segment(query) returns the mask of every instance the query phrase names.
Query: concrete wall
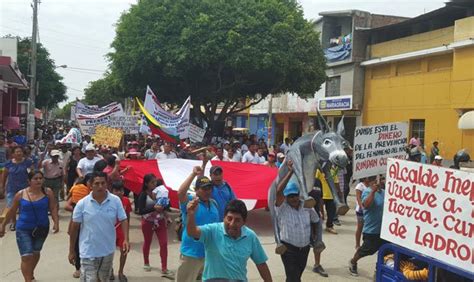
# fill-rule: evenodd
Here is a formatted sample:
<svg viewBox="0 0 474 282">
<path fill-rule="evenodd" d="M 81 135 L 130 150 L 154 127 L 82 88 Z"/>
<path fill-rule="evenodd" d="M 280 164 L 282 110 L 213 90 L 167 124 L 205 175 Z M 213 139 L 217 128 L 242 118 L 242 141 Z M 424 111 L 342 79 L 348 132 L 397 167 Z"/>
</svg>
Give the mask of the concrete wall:
<svg viewBox="0 0 474 282">
<path fill-rule="evenodd" d="M 377 44 L 371 45 L 371 52 L 370 57 L 375 58 L 384 57 L 399 54 L 415 51 L 431 48 L 438 47 L 443 45 L 448 44 L 454 41 L 454 26 L 449 27 L 432 31 L 418 34 L 406 37 Z"/>
</svg>

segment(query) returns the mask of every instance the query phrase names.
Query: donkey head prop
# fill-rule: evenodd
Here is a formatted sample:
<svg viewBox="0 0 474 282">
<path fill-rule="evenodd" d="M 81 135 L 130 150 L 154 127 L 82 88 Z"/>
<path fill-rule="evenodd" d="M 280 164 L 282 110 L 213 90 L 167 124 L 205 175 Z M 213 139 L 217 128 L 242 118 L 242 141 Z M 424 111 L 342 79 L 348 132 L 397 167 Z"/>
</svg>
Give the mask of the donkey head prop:
<svg viewBox="0 0 474 282">
<path fill-rule="evenodd" d="M 345 120 L 343 116 L 337 127 L 336 132 L 332 131 L 328 125 L 325 119 L 318 114 L 318 122 L 320 131 L 315 134 L 312 140 L 311 145 L 314 153 L 319 156 L 320 162 L 330 162 L 335 165 L 342 168 L 346 167 L 348 163 L 348 158 L 344 150 L 346 148 L 349 146 L 349 142 L 342 137 L 345 133 L 343 120 Z"/>
</svg>

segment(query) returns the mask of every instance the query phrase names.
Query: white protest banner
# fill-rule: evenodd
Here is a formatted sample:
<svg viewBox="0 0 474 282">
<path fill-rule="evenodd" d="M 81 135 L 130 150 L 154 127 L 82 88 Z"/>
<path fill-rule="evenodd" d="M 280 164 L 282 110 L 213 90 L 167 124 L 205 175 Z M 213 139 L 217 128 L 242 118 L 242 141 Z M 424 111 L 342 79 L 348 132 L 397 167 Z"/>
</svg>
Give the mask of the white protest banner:
<svg viewBox="0 0 474 282">
<path fill-rule="evenodd" d="M 448 265 L 474 273 L 474 174 L 468 172 L 396 159 L 389 159 L 387 166 L 386 184 L 383 217 L 381 231 L 382 238 L 396 244 L 431 257 Z"/>
<path fill-rule="evenodd" d="M 163 129 L 166 128 L 170 130 L 175 130 L 177 135 L 178 133 L 181 139 L 185 139 L 189 137 L 189 127 L 190 123 L 189 121 L 191 100 L 189 96 L 176 114 L 167 111 L 161 107 L 156 96 L 148 86 L 147 88 L 144 105 L 145 109 L 153 116 Z M 151 134 L 149 131 L 147 134 Z M 145 131 L 147 129 L 144 127 Z M 142 131 L 142 128 L 139 130 Z"/>
<path fill-rule="evenodd" d="M 405 159 L 405 146 L 407 142 L 408 123 L 402 122 L 377 125 L 357 127 L 355 131 L 354 145 L 353 174 L 353 179 L 360 179 L 366 177 L 385 173 L 387 162 L 387 158 Z"/>
<path fill-rule="evenodd" d="M 189 131 L 189 137 L 191 142 L 195 143 L 202 142 L 206 132 L 206 130 L 199 127 L 193 124 L 190 124 Z"/>
<path fill-rule="evenodd" d="M 102 113 L 94 114 L 81 114 L 76 111 L 76 120 L 78 124 L 83 135 L 89 135 L 91 136 L 95 134 L 95 128 L 98 126 L 109 126 L 111 116 L 123 116 L 124 114 L 123 109 L 121 104 L 117 104 L 111 107 L 108 111 Z"/>
<path fill-rule="evenodd" d="M 109 127 L 122 129 L 123 133 L 126 134 L 138 134 L 140 125 L 139 126 L 138 120 L 139 122 L 139 116 L 129 115 L 125 115 L 121 116 L 111 116 L 110 119 Z"/>
<path fill-rule="evenodd" d="M 109 104 L 102 107 L 100 107 L 97 105 L 87 105 L 77 100 L 71 108 L 71 120 L 75 120 L 76 116 L 76 114 L 87 115 L 92 115 L 97 114 L 104 113 L 108 111 L 118 105 L 121 105 L 117 102 L 113 102 Z"/>
</svg>

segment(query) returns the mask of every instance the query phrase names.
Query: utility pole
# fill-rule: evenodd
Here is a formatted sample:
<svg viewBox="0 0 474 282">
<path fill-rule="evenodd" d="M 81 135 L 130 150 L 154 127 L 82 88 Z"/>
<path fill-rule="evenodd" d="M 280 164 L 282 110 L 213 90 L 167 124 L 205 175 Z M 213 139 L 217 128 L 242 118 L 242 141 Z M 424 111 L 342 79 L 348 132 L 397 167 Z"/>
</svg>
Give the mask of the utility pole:
<svg viewBox="0 0 474 282">
<path fill-rule="evenodd" d="M 273 97 L 271 93 L 270 95 L 268 107 L 268 126 L 267 131 L 268 137 L 267 146 L 269 146 L 271 145 L 272 135 L 272 113 L 273 101 Z"/>
<path fill-rule="evenodd" d="M 29 110 L 27 118 L 27 136 L 28 140 L 34 140 L 35 126 L 35 101 L 37 93 L 37 72 L 36 74 L 37 66 L 37 44 L 38 22 L 37 14 L 38 12 L 38 0 L 33 0 L 33 26 L 31 42 L 31 78 L 30 82 L 29 105 Z"/>
</svg>

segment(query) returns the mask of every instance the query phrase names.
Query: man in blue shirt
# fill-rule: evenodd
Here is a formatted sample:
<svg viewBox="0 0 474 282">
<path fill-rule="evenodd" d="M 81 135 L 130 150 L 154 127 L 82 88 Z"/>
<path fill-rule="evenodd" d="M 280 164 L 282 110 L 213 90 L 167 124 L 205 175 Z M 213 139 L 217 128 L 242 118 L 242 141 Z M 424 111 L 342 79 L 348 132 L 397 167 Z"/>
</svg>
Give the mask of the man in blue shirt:
<svg viewBox="0 0 474 282">
<path fill-rule="evenodd" d="M 187 212 L 187 203 L 192 200 L 196 203 L 196 207 L 192 216 L 195 218 L 195 224 L 202 225 L 219 221 L 219 214 L 216 201 L 211 198 L 212 184 L 210 179 L 202 175 L 203 171 L 201 167 L 195 166 L 193 171 L 185 180 L 181 185 L 178 191 L 178 195 L 182 217 L 183 227 L 183 232 L 180 250 L 181 254 L 181 262 L 176 275 L 176 281 L 191 282 L 196 281 L 204 266 L 204 259 L 205 253 L 203 244 L 195 240 L 185 232 L 187 219 L 189 215 Z M 188 190 L 193 180 L 198 175 L 195 187 L 196 197 L 194 201 L 192 196 L 188 195 Z"/>
<path fill-rule="evenodd" d="M 223 221 L 225 208 L 230 201 L 236 199 L 235 195 L 228 183 L 223 180 L 223 169 L 219 166 L 212 166 L 210 170 L 210 174 L 213 186 L 212 191 L 212 198 L 217 202 L 219 213 L 219 221 Z"/>
<path fill-rule="evenodd" d="M 380 238 L 383 212 L 384 196 L 384 191 L 381 187 L 381 184 L 373 183 L 370 188 L 363 191 L 361 199 L 364 211 L 364 224 L 362 232 L 363 234 L 363 244 L 355 253 L 349 264 L 349 270 L 352 276 L 358 276 L 357 265 L 357 261 L 363 257 L 371 255 L 377 252 L 382 245 L 386 243 L 386 241 Z"/>
<path fill-rule="evenodd" d="M 188 215 L 186 232 L 191 237 L 196 239 L 204 245 L 206 256 L 202 281 L 247 281 L 247 262 L 250 257 L 255 264 L 263 281 L 267 282 L 272 281 L 271 273 L 266 262 L 268 259 L 257 236 L 254 231 L 245 226 L 247 215 L 247 210 L 245 204 L 239 200 L 231 200 L 226 207 L 225 212 L 224 222 L 203 225 L 198 227 L 196 222 L 197 220 L 196 216 L 200 201 L 196 199 L 188 203 L 187 208 Z"/>
<path fill-rule="evenodd" d="M 74 209 L 70 229 L 69 262 L 74 265 L 77 258 L 75 254 L 75 248 L 76 242 L 79 238 L 79 244 L 81 267 L 81 281 L 109 281 L 113 261 L 116 239 L 115 225 L 119 222 L 123 232 L 124 238 L 122 247 L 125 254 L 129 252 L 129 243 L 128 234 L 129 226 L 126 214 L 120 198 L 107 191 L 107 175 L 102 172 L 94 172 L 91 177 L 88 184 L 92 191 L 90 194 L 79 201 Z"/>
</svg>

